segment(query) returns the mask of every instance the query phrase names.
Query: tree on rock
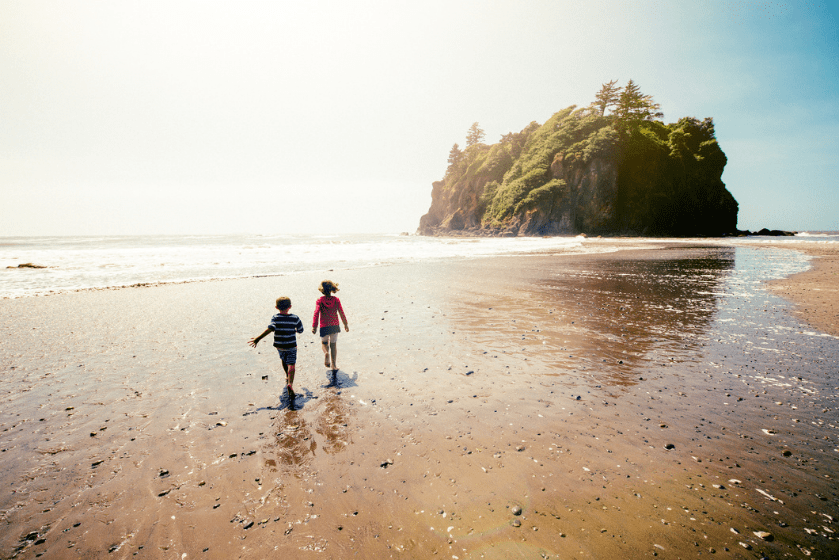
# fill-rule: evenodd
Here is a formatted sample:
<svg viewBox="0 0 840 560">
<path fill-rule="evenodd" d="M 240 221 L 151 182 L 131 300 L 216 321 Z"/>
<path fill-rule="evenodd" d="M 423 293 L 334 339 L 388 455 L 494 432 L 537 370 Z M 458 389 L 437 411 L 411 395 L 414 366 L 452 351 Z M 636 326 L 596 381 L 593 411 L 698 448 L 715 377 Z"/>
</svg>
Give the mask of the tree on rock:
<svg viewBox="0 0 840 560">
<path fill-rule="evenodd" d="M 650 121 L 660 119 L 664 116 L 659 110 L 661 105 L 654 102 L 652 96 L 642 94 L 639 86 L 631 79 L 620 93 L 615 111 L 616 116 L 621 120 L 626 121 Z"/>
<path fill-rule="evenodd" d="M 612 80 L 606 84 L 602 84 L 601 90 L 596 95 L 596 100 L 593 104 L 599 111 L 601 116 L 605 116 L 605 111 L 609 108 L 614 108 L 618 103 L 622 88 L 617 85 L 617 80 Z"/>
<path fill-rule="evenodd" d="M 485 132 L 480 128 L 478 122 L 474 122 L 468 131 L 466 141 L 468 147 L 479 143 L 483 140 L 485 136 Z"/>
<path fill-rule="evenodd" d="M 456 170 L 463 158 L 463 153 L 456 142 L 451 149 L 449 154 L 448 161 L 448 165 L 446 173 L 447 176 L 451 174 Z"/>
</svg>

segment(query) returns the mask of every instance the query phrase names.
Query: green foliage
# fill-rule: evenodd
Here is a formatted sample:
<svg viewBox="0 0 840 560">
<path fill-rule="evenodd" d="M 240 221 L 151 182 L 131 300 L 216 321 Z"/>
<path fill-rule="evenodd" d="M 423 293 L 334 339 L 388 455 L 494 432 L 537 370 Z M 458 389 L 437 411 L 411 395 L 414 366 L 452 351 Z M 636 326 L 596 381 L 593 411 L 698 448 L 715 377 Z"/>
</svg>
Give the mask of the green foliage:
<svg viewBox="0 0 840 560">
<path fill-rule="evenodd" d="M 599 129 L 587 139 L 587 145 L 583 151 L 583 159 L 587 162 L 595 158 L 605 156 L 613 152 L 619 141 L 619 136 L 612 127 L 604 127 Z"/>
<path fill-rule="evenodd" d="M 516 214 L 521 202 L 534 190 L 552 183 L 551 165 L 558 153 L 563 154 L 570 163 L 585 162 L 604 153 L 617 143 L 617 136 L 611 128 L 611 120 L 601 116 L 587 108 L 578 109 L 572 106 L 555 114 L 543 125 L 530 134 L 520 156 L 513 164 L 496 191 L 496 196 L 485 212 L 485 220 L 501 221 Z M 540 192 L 557 193 L 556 188 Z"/>
<path fill-rule="evenodd" d="M 532 190 L 518 203 L 514 209 L 513 214 L 518 215 L 523 211 L 538 207 L 549 207 L 554 199 L 555 201 L 564 194 L 566 185 L 564 180 L 554 179 L 541 186 Z"/>
<path fill-rule="evenodd" d="M 495 196 L 499 186 L 499 181 L 489 181 L 485 186 L 482 194 L 479 199 L 480 211 L 483 213 L 486 209 L 492 202 Z"/>
</svg>

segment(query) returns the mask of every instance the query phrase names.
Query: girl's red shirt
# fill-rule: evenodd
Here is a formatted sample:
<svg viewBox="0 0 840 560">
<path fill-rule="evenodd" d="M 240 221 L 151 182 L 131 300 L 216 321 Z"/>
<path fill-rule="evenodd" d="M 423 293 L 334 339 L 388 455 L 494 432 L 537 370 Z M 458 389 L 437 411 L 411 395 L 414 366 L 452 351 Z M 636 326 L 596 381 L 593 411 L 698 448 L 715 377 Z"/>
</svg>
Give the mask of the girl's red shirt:
<svg viewBox="0 0 840 560">
<path fill-rule="evenodd" d="M 313 329 L 317 326 L 322 327 L 335 326 L 339 326 L 339 315 L 346 325 L 347 321 L 339 298 L 335 296 L 322 296 L 316 302 L 316 306 L 313 318 Z M 319 322 L 319 315 L 320 317 L 320 325 Z"/>
</svg>

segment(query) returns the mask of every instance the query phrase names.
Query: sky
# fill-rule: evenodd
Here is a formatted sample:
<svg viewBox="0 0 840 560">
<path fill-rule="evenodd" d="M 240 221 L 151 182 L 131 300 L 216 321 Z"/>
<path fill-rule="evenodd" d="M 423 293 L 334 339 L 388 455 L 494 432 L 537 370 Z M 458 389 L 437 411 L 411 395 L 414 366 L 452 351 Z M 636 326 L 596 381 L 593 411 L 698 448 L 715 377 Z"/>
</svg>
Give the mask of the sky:
<svg viewBox="0 0 840 560">
<path fill-rule="evenodd" d="M 728 160 L 722 179 L 739 203 L 739 229 L 838 230 L 838 105 L 838 3 L 713 0 L 548 0 L 258 1 L 0 0 L 0 236 L 270 233 L 347 233 L 414 232 L 431 202 L 432 183 L 443 177 L 452 144 L 464 145 L 470 124 L 479 122 L 488 144 L 571 105 L 588 106 L 604 82 L 633 80 L 662 107 L 665 123 L 687 116 L 714 119 L 717 138 Z"/>
</svg>

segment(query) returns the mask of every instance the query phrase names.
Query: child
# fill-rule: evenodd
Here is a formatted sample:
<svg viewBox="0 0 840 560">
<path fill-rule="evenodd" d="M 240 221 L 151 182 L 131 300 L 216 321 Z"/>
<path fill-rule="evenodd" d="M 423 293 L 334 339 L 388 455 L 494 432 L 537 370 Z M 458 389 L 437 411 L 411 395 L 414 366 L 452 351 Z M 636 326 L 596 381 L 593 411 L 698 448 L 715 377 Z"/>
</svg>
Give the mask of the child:
<svg viewBox="0 0 840 560">
<path fill-rule="evenodd" d="M 286 379 L 290 408 L 294 409 L 294 400 L 295 396 L 292 385 L 294 380 L 297 351 L 296 338 L 296 333 L 303 333 L 303 324 L 298 316 L 289 313 L 291 306 L 291 300 L 287 297 L 281 297 L 276 300 L 276 309 L 280 312 L 272 317 L 271 322 L 264 332 L 257 337 L 252 339 L 248 342 L 252 347 L 256 348 L 258 342 L 270 332 L 274 331 L 274 345 L 278 350 L 283 368 L 286 373 Z"/>
<path fill-rule="evenodd" d="M 325 360 L 323 364 L 331 370 L 334 379 L 338 369 L 336 364 L 337 348 L 337 336 L 340 331 L 338 315 L 344 323 L 345 332 L 349 332 L 349 328 L 340 300 L 331 294 L 339 290 L 337 283 L 327 280 L 321 282 L 319 290 L 324 295 L 317 300 L 313 320 L 312 332 L 315 333 L 320 318 L 320 333 Z"/>
</svg>

